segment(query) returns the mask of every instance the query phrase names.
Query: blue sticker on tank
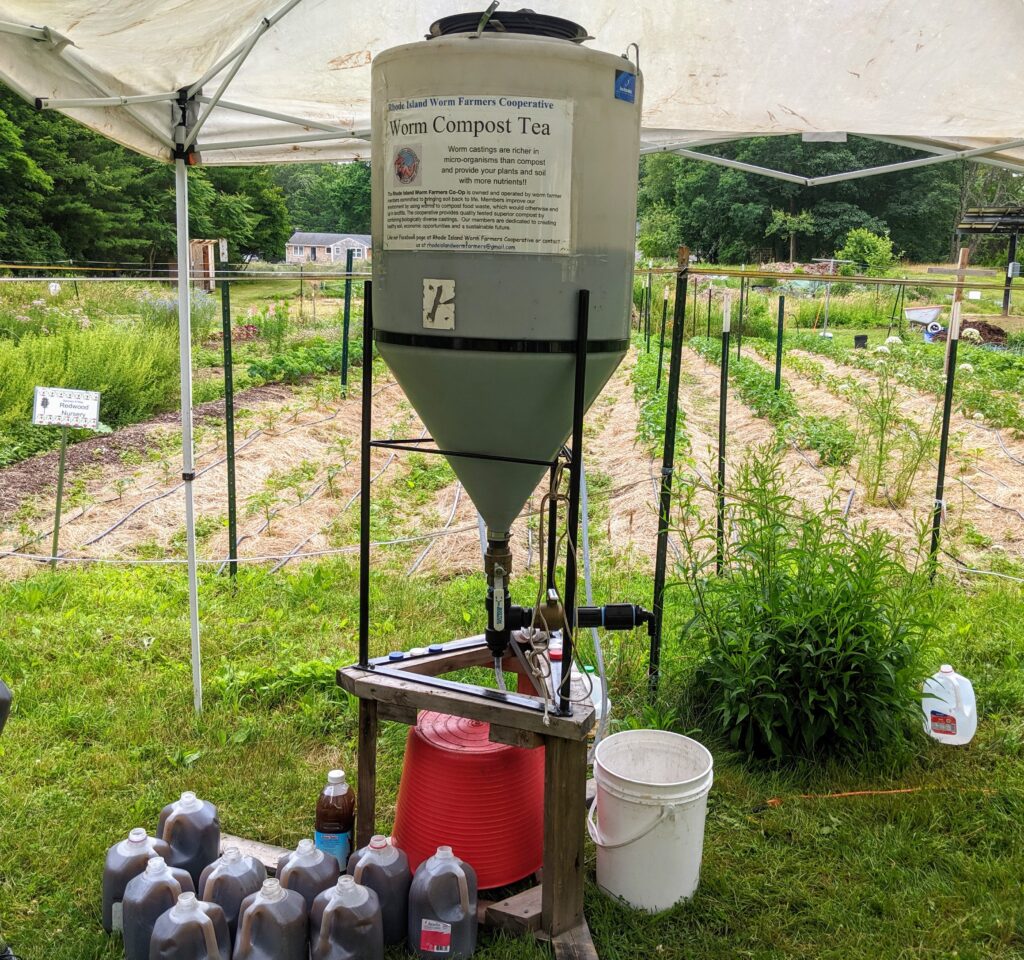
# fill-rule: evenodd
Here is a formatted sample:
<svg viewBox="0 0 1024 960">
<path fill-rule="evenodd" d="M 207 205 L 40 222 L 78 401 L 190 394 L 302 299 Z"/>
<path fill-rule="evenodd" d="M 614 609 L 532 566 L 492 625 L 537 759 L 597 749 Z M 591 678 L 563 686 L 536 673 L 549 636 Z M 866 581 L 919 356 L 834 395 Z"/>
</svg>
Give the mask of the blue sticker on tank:
<svg viewBox="0 0 1024 960">
<path fill-rule="evenodd" d="M 615 98 L 631 103 L 635 103 L 636 85 L 636 75 L 630 72 L 622 70 L 617 70 L 615 77 L 614 94 Z"/>
</svg>

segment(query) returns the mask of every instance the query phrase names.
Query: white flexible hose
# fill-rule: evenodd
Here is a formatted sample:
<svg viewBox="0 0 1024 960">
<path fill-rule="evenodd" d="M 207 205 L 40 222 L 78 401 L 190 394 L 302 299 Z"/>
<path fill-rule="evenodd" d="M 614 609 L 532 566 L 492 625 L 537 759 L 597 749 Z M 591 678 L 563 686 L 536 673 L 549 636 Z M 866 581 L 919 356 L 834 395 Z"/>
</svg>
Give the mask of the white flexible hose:
<svg viewBox="0 0 1024 960">
<path fill-rule="evenodd" d="M 584 464 L 581 463 L 581 474 L 580 487 L 582 518 L 582 538 L 585 596 L 587 606 L 592 605 L 593 601 L 590 559 L 588 493 L 588 489 Z M 607 683 L 602 649 L 598 629 L 591 627 L 591 631 L 599 675 L 602 687 L 601 700 L 601 715 L 590 756 L 591 763 L 593 754 L 604 735 L 607 726 L 609 713 Z"/>
</svg>

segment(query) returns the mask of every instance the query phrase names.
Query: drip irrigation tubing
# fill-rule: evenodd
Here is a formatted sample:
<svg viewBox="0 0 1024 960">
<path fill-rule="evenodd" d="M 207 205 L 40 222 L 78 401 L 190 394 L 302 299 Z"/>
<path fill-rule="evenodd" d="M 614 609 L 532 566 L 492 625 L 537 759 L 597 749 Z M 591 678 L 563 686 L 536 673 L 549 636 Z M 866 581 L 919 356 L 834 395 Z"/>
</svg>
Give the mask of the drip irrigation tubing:
<svg viewBox="0 0 1024 960">
<path fill-rule="evenodd" d="M 456 481 L 455 488 L 455 493 L 450 513 L 447 521 L 441 529 L 446 530 L 450 528 L 454 520 L 462 492 L 462 484 Z M 430 541 L 423 549 L 414 562 L 406 572 L 406 576 L 410 576 L 415 573 L 432 548 L 436 541 Z"/>
</svg>

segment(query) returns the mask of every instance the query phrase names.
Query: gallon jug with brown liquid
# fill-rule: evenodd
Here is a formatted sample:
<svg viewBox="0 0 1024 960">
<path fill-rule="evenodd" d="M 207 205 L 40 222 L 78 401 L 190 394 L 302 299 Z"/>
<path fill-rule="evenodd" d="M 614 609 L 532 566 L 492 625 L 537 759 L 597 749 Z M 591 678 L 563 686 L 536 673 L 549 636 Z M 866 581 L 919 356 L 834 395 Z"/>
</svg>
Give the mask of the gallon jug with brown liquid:
<svg viewBox="0 0 1024 960">
<path fill-rule="evenodd" d="M 463 960 L 472 956 L 475 949 L 477 933 L 477 881 L 475 872 L 471 866 L 455 857 L 451 847 L 441 846 L 434 855 L 419 865 L 412 882 L 409 898 L 408 930 L 409 946 L 413 953 L 425 960 L 441 957 Z"/>
<path fill-rule="evenodd" d="M 268 874 L 263 863 L 253 857 L 243 855 L 238 847 L 230 846 L 225 848 L 222 856 L 203 870 L 198 888 L 198 895 L 202 900 L 218 904 L 224 912 L 228 924 L 232 943 L 235 939 L 241 902 L 247 897 L 259 891 Z"/>
<path fill-rule="evenodd" d="M 347 782 L 344 771 L 338 769 L 329 771 L 326 785 L 319 796 L 316 809 L 315 830 L 315 844 L 318 849 L 336 858 L 340 870 L 344 871 L 353 847 L 352 843 L 356 801 L 355 794 Z"/>
<path fill-rule="evenodd" d="M 356 851 L 349 859 L 348 871 L 357 883 L 362 884 L 375 892 L 381 908 L 384 942 L 388 946 L 402 942 L 407 933 L 408 899 L 412 877 L 407 855 L 383 835 L 372 836 L 369 845 Z"/>
<path fill-rule="evenodd" d="M 128 883 L 123 898 L 123 929 L 125 960 L 149 960 L 151 936 L 157 919 L 174 905 L 183 892 L 195 892 L 188 871 L 169 867 L 162 857 L 156 856 L 147 861 L 145 870 Z"/>
<path fill-rule="evenodd" d="M 295 851 L 284 855 L 278 860 L 277 877 L 284 888 L 299 892 L 305 899 L 308 910 L 312 908 L 313 901 L 319 893 L 335 884 L 340 874 L 338 862 L 333 856 L 326 855 L 323 851 L 316 849 L 312 840 L 304 839 L 299 842 Z"/>
<path fill-rule="evenodd" d="M 0 734 L 2 732 L 9 716 L 13 699 L 12 692 L 0 678 Z"/>
<path fill-rule="evenodd" d="M 143 828 L 135 828 L 130 831 L 128 838 L 110 847 L 105 858 L 102 882 L 102 924 L 107 933 L 123 930 L 122 902 L 127 884 L 145 870 L 148 861 L 154 857 L 159 856 L 167 860 L 170 854 L 170 848 L 167 842 L 148 836 Z"/>
<path fill-rule="evenodd" d="M 193 893 L 183 892 L 174 906 L 158 918 L 154 927 L 150 947 L 149 960 L 231 960 L 231 942 L 226 918 L 219 905 L 198 900 Z"/>
<path fill-rule="evenodd" d="M 315 899 L 310 919 L 311 960 L 383 960 L 384 944 L 380 905 L 376 893 L 367 887 L 359 884 L 350 875 L 342 875 L 335 886 L 320 893 Z"/>
<path fill-rule="evenodd" d="M 188 870 L 192 878 L 194 887 L 198 885 L 203 869 L 218 858 L 219 852 L 221 831 L 216 807 L 211 803 L 200 800 L 192 791 L 185 791 L 179 800 L 167 805 L 160 814 L 157 835 L 171 845 L 170 865 Z"/>
<path fill-rule="evenodd" d="M 246 898 L 241 905 L 238 933 L 232 960 L 308 960 L 308 909 L 302 896 L 297 892 L 283 888 L 277 879 L 268 879 L 263 884 L 260 891 Z"/>
</svg>

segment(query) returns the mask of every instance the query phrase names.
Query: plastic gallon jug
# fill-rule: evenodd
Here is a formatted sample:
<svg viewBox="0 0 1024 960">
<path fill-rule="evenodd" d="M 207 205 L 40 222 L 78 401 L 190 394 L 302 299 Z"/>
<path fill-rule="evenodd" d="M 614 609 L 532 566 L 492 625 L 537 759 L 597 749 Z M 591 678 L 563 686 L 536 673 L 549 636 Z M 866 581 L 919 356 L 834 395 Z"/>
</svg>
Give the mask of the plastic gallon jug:
<svg viewBox="0 0 1024 960">
<path fill-rule="evenodd" d="M 227 921 L 222 910 L 217 904 L 200 901 L 193 893 L 183 892 L 173 907 L 158 918 L 154 927 L 150 947 L 149 960 L 231 960 L 231 942 Z"/>
<path fill-rule="evenodd" d="M 594 667 L 587 665 L 584 669 L 591 686 L 591 700 L 594 707 L 596 722 L 600 723 L 604 715 L 605 706 L 610 717 L 611 711 L 611 702 L 604 694 L 604 686 L 600 676 Z"/>
<path fill-rule="evenodd" d="M 198 895 L 202 900 L 218 904 L 223 911 L 228 924 L 232 943 L 235 939 L 241 902 L 247 897 L 259 891 L 267 877 L 267 871 L 262 862 L 250 856 L 244 856 L 236 846 L 225 848 L 223 856 L 203 870 L 198 888 Z"/>
<path fill-rule="evenodd" d="M 455 856 L 450 846 L 440 846 L 434 855 L 423 862 L 416 871 L 410 890 L 408 924 L 409 949 L 419 957 L 470 958 L 475 950 L 477 934 L 477 878 L 472 867 Z"/>
<path fill-rule="evenodd" d="M 937 673 L 925 681 L 922 703 L 925 731 L 938 741 L 952 745 L 961 745 L 969 743 L 975 734 L 977 727 L 977 715 L 975 695 L 971 681 L 956 673 L 950 665 L 944 664 Z"/>
<path fill-rule="evenodd" d="M 268 879 L 263 884 L 260 891 L 246 898 L 241 905 L 238 933 L 233 956 L 234 960 L 308 960 L 308 909 L 302 896 L 297 892 L 283 888 L 276 879 Z"/>
<path fill-rule="evenodd" d="M 349 857 L 353 850 L 353 834 L 356 800 L 354 791 L 348 785 L 344 771 L 337 769 L 329 771 L 326 785 L 319 796 L 316 809 L 315 830 L 315 844 L 318 849 L 336 858 L 340 870 L 344 871 Z"/>
<path fill-rule="evenodd" d="M 407 855 L 381 835 L 372 837 L 369 845 L 353 853 L 349 860 L 348 871 L 356 882 L 364 885 L 373 891 L 379 900 L 382 918 L 384 943 L 390 945 L 400 943 L 406 936 L 409 892 L 412 876 Z"/>
<path fill-rule="evenodd" d="M 122 902 L 127 884 L 145 870 L 148 860 L 160 855 L 166 861 L 170 853 L 170 846 L 164 841 L 148 836 L 143 828 L 131 829 L 128 838 L 108 848 L 105 860 L 102 883 L 102 924 L 107 933 L 123 930 Z"/>
<path fill-rule="evenodd" d="M 181 798 L 165 807 L 160 814 L 157 835 L 171 845 L 171 856 L 169 863 L 173 866 L 188 870 L 192 878 L 194 887 L 198 885 L 203 869 L 219 857 L 221 830 L 216 807 L 211 803 L 201 800 L 191 791 L 182 792 Z"/>
<path fill-rule="evenodd" d="M 350 875 L 342 875 L 335 886 L 320 893 L 315 899 L 310 918 L 311 960 L 383 960 L 384 943 L 380 903 L 374 891 L 358 883 Z"/>
<path fill-rule="evenodd" d="M 162 857 L 153 857 L 147 862 L 145 870 L 128 883 L 123 898 L 123 933 L 126 960 L 148 960 L 152 933 L 157 919 L 176 903 L 183 892 L 195 893 L 188 871 L 169 867 Z"/>
<path fill-rule="evenodd" d="M 284 855 L 278 860 L 277 877 L 283 887 L 300 893 L 305 899 L 308 910 L 312 908 L 313 902 L 319 893 L 335 884 L 340 874 L 339 864 L 335 858 L 316 848 L 313 841 L 309 839 L 304 839 L 299 842 L 295 851 Z"/>
</svg>

